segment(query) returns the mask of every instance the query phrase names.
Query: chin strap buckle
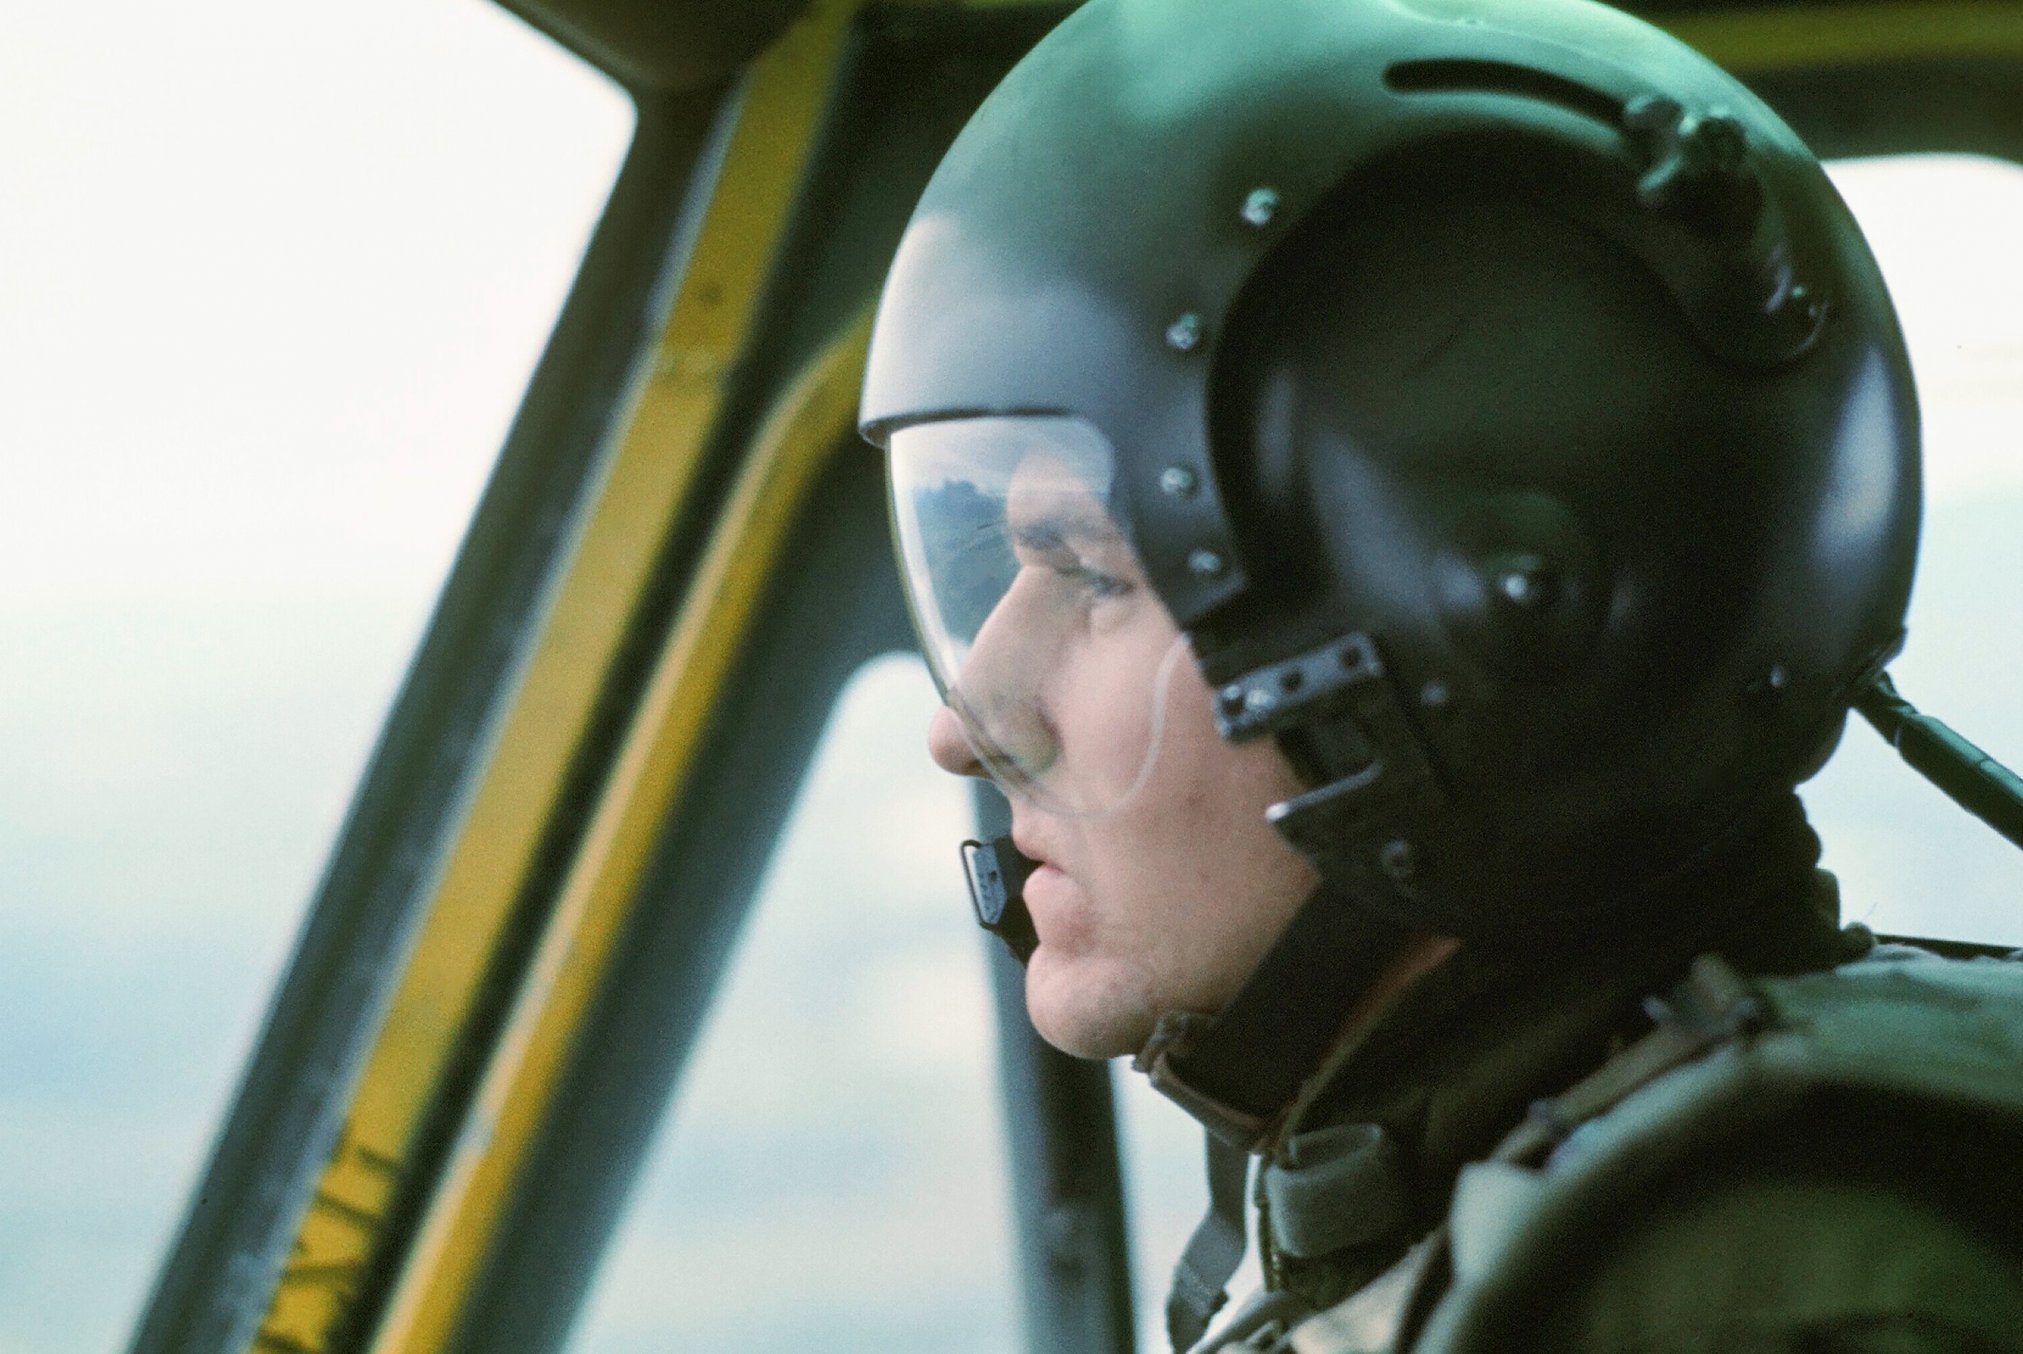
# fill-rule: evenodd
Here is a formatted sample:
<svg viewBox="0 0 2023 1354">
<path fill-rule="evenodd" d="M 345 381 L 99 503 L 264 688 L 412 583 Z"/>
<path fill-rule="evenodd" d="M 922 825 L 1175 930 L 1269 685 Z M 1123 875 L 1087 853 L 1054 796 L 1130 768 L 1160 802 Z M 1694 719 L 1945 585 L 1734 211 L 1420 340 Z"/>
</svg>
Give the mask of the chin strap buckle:
<svg viewBox="0 0 2023 1354">
<path fill-rule="evenodd" d="M 1370 635 L 1356 631 L 1305 653 L 1242 673 L 1217 691 L 1214 711 L 1219 733 L 1228 741 L 1239 742 L 1294 727 L 1311 724 L 1364 704 L 1363 692 L 1371 682 L 1381 682 L 1386 672 Z"/>
<path fill-rule="evenodd" d="M 1296 657 L 1246 672 L 1217 692 L 1217 719 L 1224 737 L 1237 741 L 1270 733 L 1283 735 L 1296 764 L 1307 763 L 1323 783 L 1268 810 L 1267 817 L 1280 834 L 1328 877 L 1370 896 L 1413 900 L 1427 881 L 1440 845 L 1429 834 L 1451 831 L 1448 798 L 1395 690 L 1372 637 L 1358 631 Z"/>
</svg>

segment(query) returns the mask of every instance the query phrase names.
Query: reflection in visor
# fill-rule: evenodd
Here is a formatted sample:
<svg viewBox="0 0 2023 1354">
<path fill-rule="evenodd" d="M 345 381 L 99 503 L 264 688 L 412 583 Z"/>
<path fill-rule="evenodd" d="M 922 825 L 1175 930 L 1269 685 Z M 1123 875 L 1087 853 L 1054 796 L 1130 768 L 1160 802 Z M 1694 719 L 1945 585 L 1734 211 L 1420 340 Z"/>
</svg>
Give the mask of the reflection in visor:
<svg viewBox="0 0 2023 1354">
<path fill-rule="evenodd" d="M 1159 746 L 1167 683 L 1184 643 L 1145 580 L 1134 550 L 1111 509 L 1113 457 L 1101 435 L 1080 420 L 1056 417 L 964 419 L 903 429 L 891 436 L 892 506 L 910 604 L 937 683 L 962 722 L 977 757 L 1006 791 L 1055 812 L 1087 816 L 1113 812 L 1134 798 L 1150 775 Z"/>
<path fill-rule="evenodd" d="M 1005 528 L 1005 501 L 982 493 L 974 481 L 950 478 L 931 488 L 914 491 L 913 515 L 922 525 L 921 549 L 925 579 L 932 588 L 935 610 L 945 634 L 966 650 L 1012 583 L 1019 565 Z"/>
</svg>

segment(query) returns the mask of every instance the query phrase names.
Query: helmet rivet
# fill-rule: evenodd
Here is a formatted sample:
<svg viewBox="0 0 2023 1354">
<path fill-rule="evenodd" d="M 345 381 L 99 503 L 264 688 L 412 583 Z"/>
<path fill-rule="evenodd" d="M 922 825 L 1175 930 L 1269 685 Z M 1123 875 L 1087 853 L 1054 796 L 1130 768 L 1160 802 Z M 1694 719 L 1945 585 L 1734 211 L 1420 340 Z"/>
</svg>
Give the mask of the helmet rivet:
<svg viewBox="0 0 2023 1354">
<path fill-rule="evenodd" d="M 1495 586 L 1498 594 L 1513 605 L 1529 610 L 1548 606 L 1552 600 L 1554 577 L 1551 571 L 1527 564 L 1521 567 L 1507 568 L 1496 575 Z"/>
<path fill-rule="evenodd" d="M 1159 484 L 1162 491 L 1171 497 L 1184 498 L 1191 497 L 1197 486 L 1197 479 L 1193 471 L 1185 466 L 1175 465 L 1165 469 L 1160 476 Z"/>
<path fill-rule="evenodd" d="M 1379 851 L 1378 862 L 1383 873 L 1395 882 L 1403 883 L 1415 877 L 1418 873 L 1419 863 L 1416 851 L 1410 842 L 1397 838 L 1385 844 Z"/>
<path fill-rule="evenodd" d="M 1204 548 L 1197 548 L 1190 553 L 1187 561 L 1189 570 L 1196 576 L 1204 579 L 1218 577 L 1225 569 L 1225 563 L 1221 555 L 1214 551 Z"/>
<path fill-rule="evenodd" d="M 1427 681 L 1422 687 L 1419 696 L 1421 704 L 1430 710 L 1442 710 L 1451 702 L 1451 692 L 1449 687 L 1443 682 L 1436 679 Z"/>
<path fill-rule="evenodd" d="M 1166 329 L 1165 340 L 1169 347 L 1178 352 L 1191 352 L 1201 343 L 1203 326 L 1200 316 L 1191 312 L 1182 315 Z"/>
<path fill-rule="evenodd" d="M 1247 712 L 1254 714 L 1263 714 L 1273 709 L 1277 702 L 1272 692 L 1268 688 L 1259 687 L 1248 690 L 1244 697 L 1244 707 Z"/>
<path fill-rule="evenodd" d="M 1783 307 L 1788 310 L 1796 310 L 1808 323 L 1815 324 L 1824 316 L 1825 306 L 1822 300 L 1812 294 L 1803 283 L 1791 286 L 1784 298 Z"/>
<path fill-rule="evenodd" d="M 1262 228 L 1270 224 L 1277 212 L 1280 202 L 1279 193 L 1268 187 L 1259 187 L 1249 193 L 1241 210 L 1242 219 L 1252 227 Z"/>
<path fill-rule="evenodd" d="M 1768 713 L 1775 710 L 1785 695 L 1790 682 L 1790 672 L 1783 663 L 1773 663 L 1762 675 L 1748 682 L 1743 689 L 1742 698 L 1746 705 L 1761 713 Z"/>
</svg>

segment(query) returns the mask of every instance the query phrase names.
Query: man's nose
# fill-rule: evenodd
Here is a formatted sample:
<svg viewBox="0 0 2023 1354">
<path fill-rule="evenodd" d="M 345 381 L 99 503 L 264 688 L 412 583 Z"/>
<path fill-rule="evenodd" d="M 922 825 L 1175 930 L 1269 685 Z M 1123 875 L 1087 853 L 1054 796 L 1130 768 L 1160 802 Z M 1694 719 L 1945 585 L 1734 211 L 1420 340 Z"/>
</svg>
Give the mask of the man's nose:
<svg viewBox="0 0 2023 1354">
<path fill-rule="evenodd" d="M 928 733 L 928 750 L 935 763 L 945 771 L 959 775 L 983 777 L 986 773 L 963 729 L 960 719 L 950 707 L 943 705 L 935 713 L 930 722 Z"/>
<path fill-rule="evenodd" d="M 947 703 L 930 724 L 929 749 L 937 764 L 953 773 L 973 776 L 1010 775 L 1017 779 L 1038 778 L 1052 765 L 1059 750 L 1049 721 L 1042 715 L 1040 685 L 1059 654 L 1054 634 L 1060 622 L 1049 602 L 1041 572 L 1023 568 L 975 635 Z"/>
</svg>

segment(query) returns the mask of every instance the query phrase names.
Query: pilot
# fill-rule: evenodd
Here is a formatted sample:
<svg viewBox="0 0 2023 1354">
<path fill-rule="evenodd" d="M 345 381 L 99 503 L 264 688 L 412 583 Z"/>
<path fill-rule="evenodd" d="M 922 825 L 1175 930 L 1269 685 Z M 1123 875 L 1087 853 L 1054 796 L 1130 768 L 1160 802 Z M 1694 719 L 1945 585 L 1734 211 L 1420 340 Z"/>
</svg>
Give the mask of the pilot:
<svg viewBox="0 0 2023 1354">
<path fill-rule="evenodd" d="M 1837 896 L 1797 797 L 1901 643 L 1919 519 L 1917 410 L 1901 334 L 1869 250 L 1811 153 L 1767 107 L 1710 63 L 1643 23 L 1579 0 L 1089 0 L 1016 67 L 957 139 L 920 201 L 891 268 L 871 346 L 861 424 L 889 456 L 894 528 L 916 626 L 945 701 L 928 736 L 942 768 L 995 779 L 1011 802 L 1010 838 L 971 853 L 980 911 L 1027 962 L 1027 1011 L 1047 1041 L 1085 1058 L 1124 1054 L 1209 1131 L 1213 1208 L 1182 1259 L 1167 1317 L 1176 1348 L 1644 1351 L 2023 1350 L 2016 1219 L 1992 1213 L 1969 1165 L 2016 1139 L 2023 1088 L 2013 972 L 1910 955 L 1839 924 Z M 1210 1330 L 1245 1239 L 1244 1193 L 1253 1195 L 1266 1292 Z"/>
</svg>

